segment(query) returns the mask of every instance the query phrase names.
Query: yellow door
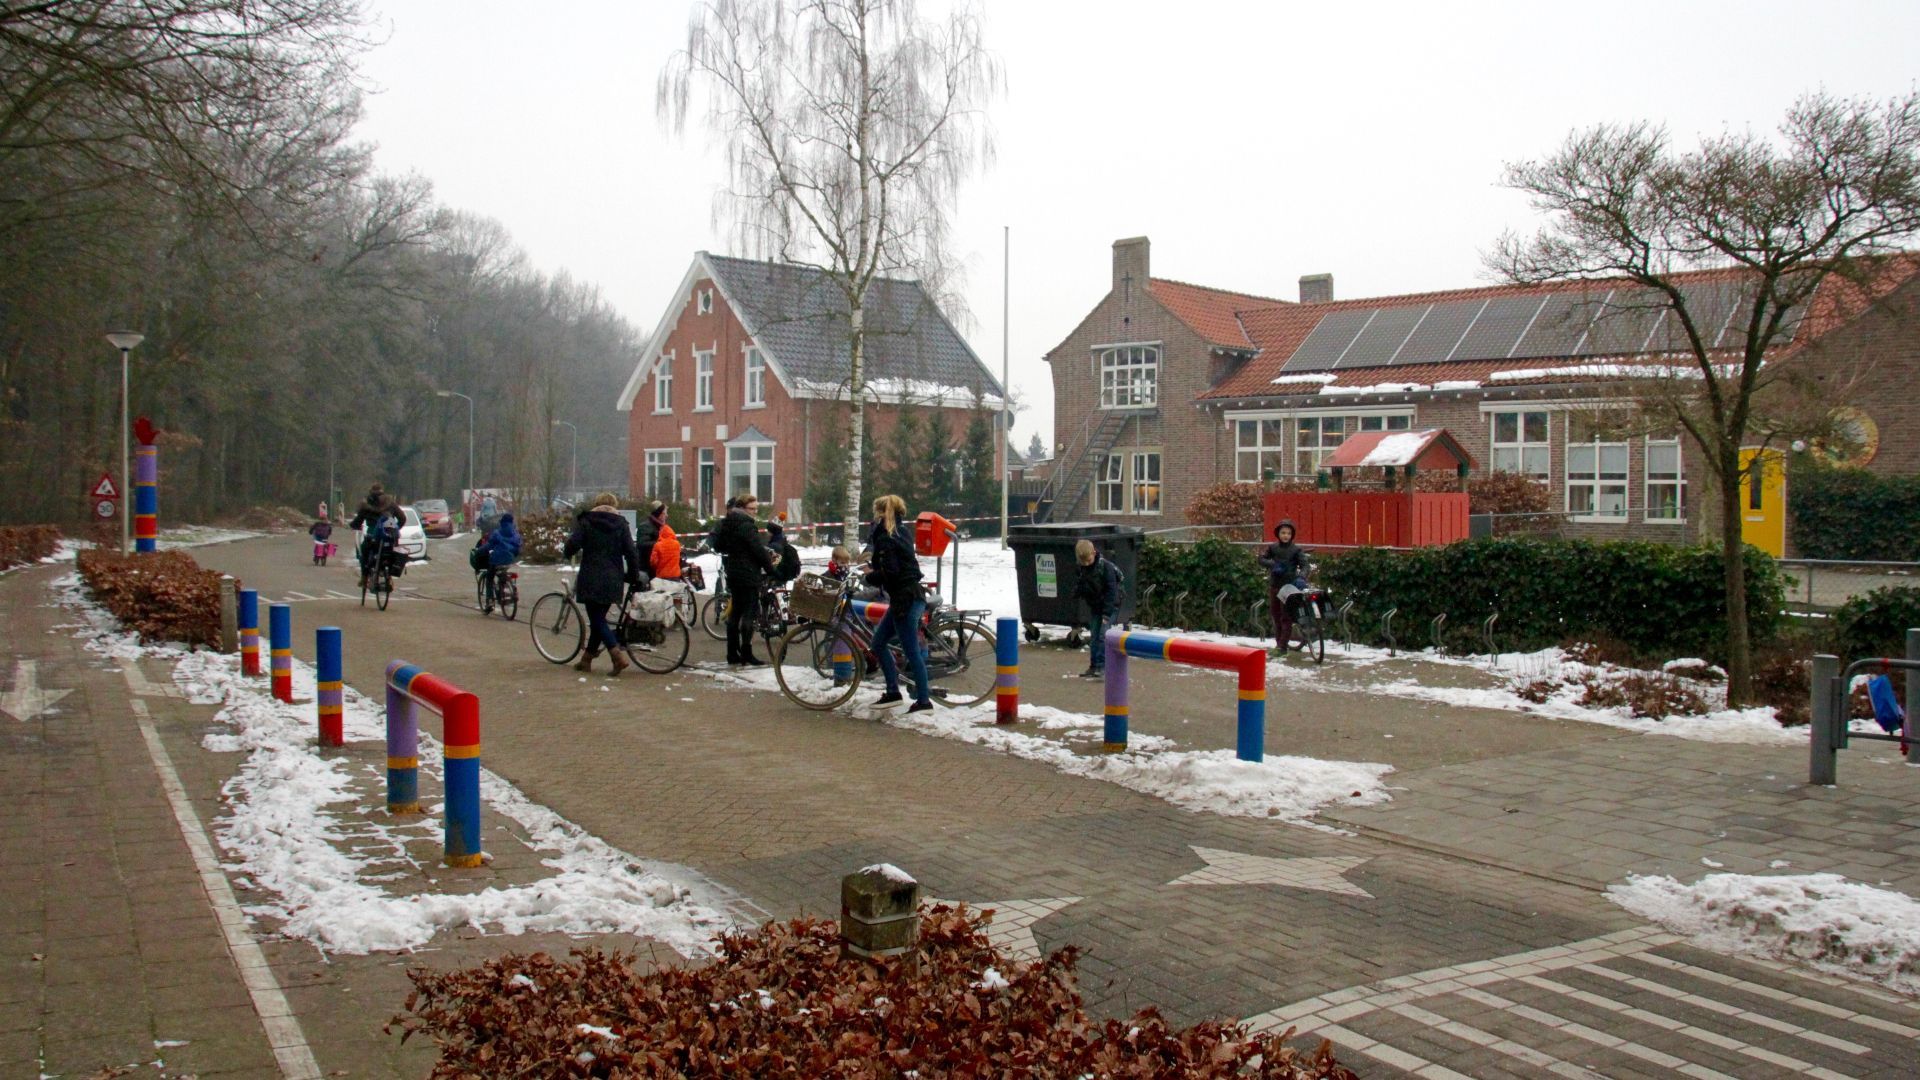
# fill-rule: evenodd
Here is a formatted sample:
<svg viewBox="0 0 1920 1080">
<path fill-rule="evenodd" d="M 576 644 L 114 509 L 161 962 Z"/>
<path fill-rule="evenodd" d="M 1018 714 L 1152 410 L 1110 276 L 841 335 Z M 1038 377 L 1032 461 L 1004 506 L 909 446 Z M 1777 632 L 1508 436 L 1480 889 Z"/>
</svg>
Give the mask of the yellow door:
<svg viewBox="0 0 1920 1080">
<path fill-rule="evenodd" d="M 1747 449 L 1741 451 L 1742 476 L 1741 483 L 1742 535 L 1745 542 L 1778 558 L 1784 556 L 1786 483 L 1783 452 L 1775 449 Z M 1752 462 L 1757 455 L 1763 459 L 1757 463 Z"/>
</svg>

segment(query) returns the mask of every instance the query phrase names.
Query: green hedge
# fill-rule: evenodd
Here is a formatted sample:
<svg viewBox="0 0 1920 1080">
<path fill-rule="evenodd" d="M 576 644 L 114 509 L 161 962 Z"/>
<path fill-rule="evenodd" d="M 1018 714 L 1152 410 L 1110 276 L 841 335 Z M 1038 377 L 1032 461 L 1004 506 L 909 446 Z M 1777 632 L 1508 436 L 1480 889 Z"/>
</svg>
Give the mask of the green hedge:
<svg viewBox="0 0 1920 1080">
<path fill-rule="evenodd" d="M 1920 587 L 1888 586 L 1854 597 L 1835 610 L 1832 619 L 1832 649 L 1845 661 L 1874 656 L 1905 656 L 1905 630 L 1920 626 Z"/>
<path fill-rule="evenodd" d="M 1795 549 L 1802 557 L 1821 559 L 1920 561 L 1920 476 L 1882 476 L 1862 469 L 1825 467 L 1813 455 L 1797 455 L 1790 478 L 1790 526 Z"/>
<path fill-rule="evenodd" d="M 1319 556 L 1316 580 L 1331 591 L 1335 604 L 1354 600 L 1351 623 L 1356 639 L 1384 645 L 1380 624 L 1387 609 L 1398 607 L 1394 630 L 1402 646 L 1430 645 L 1429 626 L 1435 614 L 1448 614 L 1446 637 L 1450 649 L 1481 651 L 1481 624 L 1492 610 L 1501 613 L 1494 634 L 1501 650 L 1535 649 L 1582 637 L 1608 637 L 1648 655 L 1724 657 L 1723 572 L 1719 549 L 1636 542 L 1594 542 L 1511 537 L 1474 540 L 1412 551 L 1362 549 Z M 1183 549 L 1149 540 L 1139 562 L 1140 622 L 1234 633 L 1261 632 L 1260 617 L 1249 609 L 1265 597 L 1265 579 L 1252 550 L 1209 538 Z M 1746 549 L 1751 638 L 1757 642 L 1771 639 L 1780 627 L 1785 582 L 1772 559 L 1752 547 Z"/>
</svg>

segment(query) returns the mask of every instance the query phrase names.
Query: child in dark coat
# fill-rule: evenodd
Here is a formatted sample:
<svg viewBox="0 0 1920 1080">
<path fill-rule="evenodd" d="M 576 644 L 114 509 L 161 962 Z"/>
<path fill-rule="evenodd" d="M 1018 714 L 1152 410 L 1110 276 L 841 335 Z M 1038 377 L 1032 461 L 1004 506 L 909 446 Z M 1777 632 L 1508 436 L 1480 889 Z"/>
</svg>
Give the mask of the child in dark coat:
<svg viewBox="0 0 1920 1080">
<path fill-rule="evenodd" d="M 1268 570 L 1268 593 L 1270 614 L 1277 649 L 1283 653 L 1289 649 L 1294 627 L 1293 610 L 1297 602 L 1291 590 L 1305 589 L 1306 576 L 1311 567 L 1311 560 L 1306 550 L 1295 542 L 1296 529 L 1293 520 L 1282 520 L 1274 528 L 1275 542 L 1266 548 L 1258 560 Z"/>
<path fill-rule="evenodd" d="M 1104 677 L 1105 648 L 1104 639 L 1108 625 L 1118 613 L 1121 600 L 1122 574 L 1116 564 L 1100 555 L 1089 540 L 1081 540 L 1076 544 L 1075 553 L 1079 569 L 1073 594 L 1087 605 L 1090 642 L 1090 666 L 1081 675 L 1085 678 Z"/>
</svg>

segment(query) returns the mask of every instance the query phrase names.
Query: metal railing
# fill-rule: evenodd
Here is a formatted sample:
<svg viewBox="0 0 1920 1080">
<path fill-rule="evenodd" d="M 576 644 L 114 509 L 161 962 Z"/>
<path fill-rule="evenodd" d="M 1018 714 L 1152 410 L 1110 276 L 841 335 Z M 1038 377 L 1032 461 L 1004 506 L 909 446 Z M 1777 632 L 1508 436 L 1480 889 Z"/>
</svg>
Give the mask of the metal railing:
<svg viewBox="0 0 1920 1080">
<path fill-rule="evenodd" d="M 1816 579 L 1823 571 L 1830 577 L 1858 577 L 1863 575 L 1848 572 L 1877 569 L 1890 572 L 1879 577 L 1912 576 L 1914 587 L 1920 587 L 1920 562 L 1880 560 L 1833 560 L 1796 558 L 1776 560 L 1782 570 L 1798 571 L 1801 580 L 1788 599 L 1788 612 L 1795 614 L 1826 614 L 1839 604 L 1820 604 L 1815 599 Z"/>
</svg>

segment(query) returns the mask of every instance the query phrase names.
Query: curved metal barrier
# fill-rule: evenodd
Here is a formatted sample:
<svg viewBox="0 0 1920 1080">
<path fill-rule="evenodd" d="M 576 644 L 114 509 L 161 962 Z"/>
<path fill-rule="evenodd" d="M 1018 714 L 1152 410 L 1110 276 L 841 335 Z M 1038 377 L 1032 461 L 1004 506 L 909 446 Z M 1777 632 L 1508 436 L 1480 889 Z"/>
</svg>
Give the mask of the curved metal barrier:
<svg viewBox="0 0 1920 1080">
<path fill-rule="evenodd" d="M 1126 750 L 1129 713 L 1129 657 L 1160 660 L 1232 672 L 1239 674 L 1236 749 L 1238 759 L 1256 762 L 1263 760 L 1267 652 L 1261 648 L 1114 628 L 1107 631 L 1105 642 L 1105 732 L 1103 749 L 1112 753 Z"/>
<path fill-rule="evenodd" d="M 423 707 L 440 716 L 443 722 L 445 809 L 443 860 L 450 867 L 476 867 L 485 861 L 480 839 L 480 716 L 477 696 L 398 659 L 388 665 L 386 673 L 386 702 L 389 812 L 397 814 L 421 813 L 418 790 L 418 707 Z"/>
</svg>

